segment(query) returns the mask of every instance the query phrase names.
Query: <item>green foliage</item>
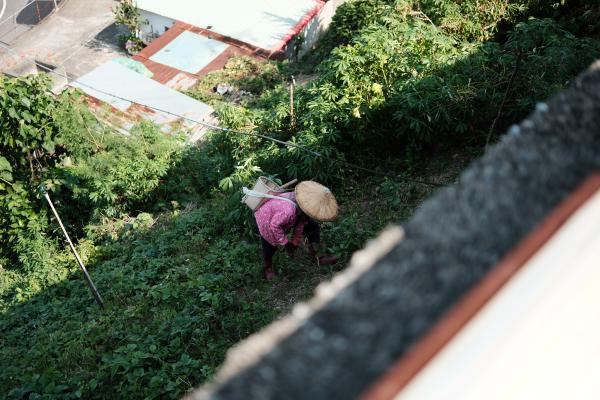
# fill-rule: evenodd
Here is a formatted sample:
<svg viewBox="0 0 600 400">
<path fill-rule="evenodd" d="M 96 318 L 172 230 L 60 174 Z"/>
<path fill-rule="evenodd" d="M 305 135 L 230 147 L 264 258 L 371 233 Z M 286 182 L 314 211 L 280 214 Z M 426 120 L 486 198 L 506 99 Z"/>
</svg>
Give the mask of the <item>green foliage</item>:
<svg viewBox="0 0 600 400">
<path fill-rule="evenodd" d="M 19 236 L 29 230 L 34 229 L 38 215 L 37 197 L 35 193 L 36 187 L 57 159 L 57 143 L 58 131 L 54 115 L 56 103 L 50 92 L 50 79 L 45 76 L 31 76 L 15 80 L 0 76 L 0 160 L 0 257 L 10 255 L 11 251 L 6 248 L 9 243 L 14 244 Z"/>
<path fill-rule="evenodd" d="M 21 274 L 0 275 L 0 374 L 0 390 L 10 399 L 41 396 L 48 398 L 179 398 L 187 391 L 210 378 L 223 359 L 227 348 L 276 318 L 271 291 L 273 283 L 262 280 L 258 237 L 248 229 L 242 235 L 238 225 L 222 223 L 233 209 L 251 215 L 249 209 L 228 204 L 226 196 L 216 195 L 199 206 L 189 205 L 184 209 L 156 215 L 140 214 L 112 230 L 106 223 L 96 234 L 95 244 L 88 241 L 80 242 L 78 249 L 107 305 L 103 312 L 97 308 L 70 255 L 63 252 L 49 253 L 44 269 Z M 351 254 L 395 216 L 405 217 L 432 189 L 408 187 L 393 182 L 374 179 L 367 182 L 353 182 L 336 194 L 342 205 L 343 218 L 339 223 L 323 224 L 323 237 L 327 250 L 342 256 L 341 268 Z M 303 260 L 289 260 L 278 254 L 277 264 L 284 280 L 289 276 L 295 288 L 314 274 L 331 274 L 325 268 L 319 269 L 314 265 L 302 266 Z"/>
<path fill-rule="evenodd" d="M 33 158 L 44 161 L 55 152 L 55 138 L 57 134 L 56 127 L 53 123 L 53 112 L 55 108 L 55 103 L 50 92 L 50 78 L 44 75 L 33 75 L 20 79 L 12 79 L 0 76 L 0 144 L 3 156 L 9 163 L 18 167 L 28 167 L 29 161 Z"/>
<path fill-rule="evenodd" d="M 431 19 L 433 23 L 446 33 L 461 40 L 474 41 L 483 41 L 491 39 L 501 27 L 501 23 L 511 23 L 526 12 L 530 3 L 537 3 L 537 0 L 532 1 L 528 0 L 469 0 L 458 2 L 453 2 L 445 0 L 417 0 L 409 2 L 416 10 L 420 10 Z"/>
<path fill-rule="evenodd" d="M 530 112 L 537 101 L 547 98 L 593 61 L 594 57 L 600 55 L 600 44 L 587 39 L 580 39 L 561 29 L 553 21 L 532 19 L 517 25 L 508 36 L 508 41 L 502 46 L 496 43 L 487 43 L 471 49 L 467 56 L 460 57 L 451 66 L 424 78 L 411 78 L 398 82 L 390 100 L 381 113 L 393 115 L 395 133 L 403 135 L 414 144 L 439 140 L 444 136 L 474 136 L 485 132 L 485 128 L 494 117 L 506 91 L 510 77 L 515 74 L 503 113 L 504 121 L 516 121 Z"/>
<path fill-rule="evenodd" d="M 1 186 L 2 184 L 1 189 L 6 189 L 6 185 L 10 185 L 12 180 L 13 180 L 12 172 L 12 168 L 10 164 L 6 158 L 0 156 L 0 177 L 1 181 L 0 184 Z"/>
<path fill-rule="evenodd" d="M 113 10 L 113 13 L 116 23 L 127 27 L 133 36 L 137 37 L 141 26 L 145 21 L 141 19 L 140 9 L 138 9 L 134 0 L 121 0 Z"/>
<path fill-rule="evenodd" d="M 556 17 L 560 18 L 561 23 L 565 29 L 576 35 L 582 35 L 593 36 L 597 38 L 600 37 L 600 3 L 588 2 L 584 0 L 571 0 L 566 3 L 565 7 L 558 12 Z"/>
<path fill-rule="evenodd" d="M 519 23 L 511 35 L 506 45 L 507 50 L 522 57 L 523 61 L 519 68 L 519 78 L 516 82 L 515 93 L 524 93 L 530 91 L 536 94 L 537 98 L 526 96 L 515 97 L 517 113 L 514 114 L 519 117 L 533 108 L 535 101 L 543 100 L 564 87 L 568 82 L 600 56 L 600 42 L 587 38 L 578 38 L 571 33 L 563 29 L 556 23 L 548 19 L 543 20 L 531 19 L 526 22 Z"/>
<path fill-rule="evenodd" d="M 52 239 L 57 233 L 57 227 L 49 228 L 45 202 L 38 193 L 38 185 L 43 182 L 51 194 L 65 221 L 76 229 L 75 234 L 90 221 L 97 222 L 105 218 L 114 218 L 156 200 L 161 179 L 174 163 L 183 149 L 178 140 L 165 136 L 153 125 L 142 123 L 132 129 L 130 136 L 124 136 L 101 123 L 88 111 L 82 98 L 77 93 L 67 92 L 57 99 L 51 94 L 49 77 L 41 75 L 15 79 L 1 77 L 4 90 L 1 98 L 4 104 L 0 109 L 0 120 L 3 127 L 0 145 L 2 152 L 0 160 L 0 255 L 19 261 L 24 268 L 33 269 L 43 265 L 43 260 L 37 260 L 27 243 L 38 243 L 35 248 L 52 247 Z M 39 251 L 39 258 L 47 251 Z"/>
<path fill-rule="evenodd" d="M 109 140 L 102 141 L 102 150 L 84 159 L 76 159 L 71 166 L 62 167 L 59 173 L 65 183 L 64 188 L 72 192 L 72 199 L 92 211 L 91 221 L 99 221 L 103 217 L 114 218 L 150 201 L 150 197 L 159 186 L 161 181 L 173 163 L 173 157 L 178 148 L 177 143 L 163 134 L 156 126 L 146 123 L 141 123 L 131 130 L 130 136 L 111 135 Z"/>
<path fill-rule="evenodd" d="M 403 149 L 408 154 L 427 145 L 454 140 L 483 140 L 505 94 L 507 101 L 498 125 L 500 129 L 521 118 L 532 109 L 534 103 L 556 91 L 600 54 L 599 42 L 586 38 L 577 38 L 551 19 L 518 20 L 534 11 L 540 14 L 554 12 L 560 5 L 528 1 L 511 1 L 503 0 L 451 2 L 441 0 L 421 1 L 398 0 L 392 3 L 352 1 L 341 8 L 333 27 L 349 43 L 336 47 L 319 67 L 321 77 L 305 88 L 297 88 L 295 95 L 295 118 L 292 124 L 287 87 L 280 86 L 266 91 L 247 107 L 222 106 L 219 110 L 220 120 L 227 126 L 259 133 L 268 132 L 276 138 L 302 144 L 327 157 L 318 158 L 294 148 L 284 148 L 255 138 L 227 135 L 222 151 L 232 154 L 238 168 L 227 182 L 228 186 L 235 189 L 252 181 L 260 171 L 285 171 L 285 178 L 312 178 L 331 183 L 344 172 L 339 165 L 326 159 L 330 155 L 343 159 L 350 155 L 360 162 L 364 159 L 356 151 L 388 154 L 390 148 Z M 502 42 L 487 41 L 496 35 L 504 37 Z M 516 68 L 515 80 L 508 85 Z"/>
<path fill-rule="evenodd" d="M 298 67 L 301 71 L 307 66 L 313 68 L 327 57 L 334 48 L 351 42 L 354 37 L 363 29 L 374 23 L 383 16 L 394 11 L 389 5 L 393 4 L 393 0 L 351 0 L 340 5 L 332 19 L 331 25 L 317 44 L 316 49 L 304 56 L 303 63 Z"/>
<path fill-rule="evenodd" d="M 340 220 L 322 225 L 326 250 L 342 257 L 341 268 L 353 252 L 390 221 L 405 219 L 432 190 L 421 186 L 362 176 L 330 159 L 345 159 L 382 170 L 429 174 L 426 178 L 449 182 L 480 148 L 503 97 L 508 96 L 497 130 L 519 119 L 539 101 L 560 88 L 600 53 L 599 40 L 575 35 L 597 34 L 597 6 L 581 1 L 552 2 L 519 0 L 426 0 L 370 1 L 356 0 L 343 4 L 320 48 L 300 66 L 235 57 L 224 70 L 212 73 L 188 93 L 215 106 L 221 125 L 250 134 L 212 132 L 201 146 L 184 146 L 179 137 L 167 137 L 151 124 L 143 123 L 124 136 L 91 115 L 79 93 L 68 91 L 57 98 L 49 93 L 49 81 L 44 77 L 0 78 L 0 155 L 0 392 L 11 398 L 179 398 L 187 391 L 211 377 L 229 347 L 276 317 L 272 285 L 261 280 L 258 239 L 252 213 L 240 203 L 239 187 L 252 184 L 259 174 L 283 182 L 292 178 L 321 180 L 332 185 L 341 206 Z M 45 183 L 109 308 L 102 312 L 96 307 L 37 190 L 38 183 Z M 277 255 L 276 264 L 293 287 L 307 287 L 332 272 Z M 319 74 L 317 80 L 295 87 L 293 119 L 290 110 L 289 74 L 301 71 Z M 325 156 L 320 158 L 294 147 L 285 147 L 252 135 L 258 133 L 305 146 Z M 449 148 L 451 161 L 436 165 L 440 158 L 426 151 Z M 222 97 L 211 90 L 222 82 L 235 88 Z M 455 160 L 455 153 L 470 143 L 476 150 Z"/>
<path fill-rule="evenodd" d="M 223 69 L 211 73 L 201 80 L 197 86 L 186 92 L 187 95 L 217 107 L 230 102 L 244 103 L 245 104 L 253 99 L 249 96 L 240 96 L 240 91 L 248 92 L 251 95 L 258 95 L 282 82 L 284 78 L 278 65 L 271 61 L 258 60 L 248 56 L 236 56 L 227 61 Z M 219 84 L 224 84 L 229 85 L 234 89 L 224 95 L 216 94 L 216 89 Z"/>
<path fill-rule="evenodd" d="M 11 398 L 40 395 L 52 398 L 178 398 L 194 385 L 207 379 L 222 361 L 227 348 L 271 320 L 275 316 L 265 301 L 265 284 L 260 276 L 257 246 L 241 240 L 220 223 L 222 211 L 218 201 L 196 209 L 164 215 L 157 221 L 146 215 L 145 222 L 132 227 L 128 235 L 87 251 L 80 248 L 108 307 L 104 313 L 97 309 L 77 271 L 63 273 L 59 283 L 48 287 L 36 284 L 39 280 L 26 275 L 11 291 L 19 294 L 0 306 L 2 312 L 0 327 L 0 390 Z M 54 258 L 66 272 L 68 259 Z M 28 351 L 23 352 L 20 346 L 26 336 Z M 51 274 L 54 268 L 48 265 L 45 274 Z"/>
<path fill-rule="evenodd" d="M 333 17 L 331 28 L 328 32 L 326 40 L 330 40 L 335 46 L 339 46 L 349 43 L 359 31 L 380 19 L 385 13 L 390 11 L 389 5 L 393 1 L 375 0 L 353 0 L 345 3 L 341 5 Z"/>
</svg>

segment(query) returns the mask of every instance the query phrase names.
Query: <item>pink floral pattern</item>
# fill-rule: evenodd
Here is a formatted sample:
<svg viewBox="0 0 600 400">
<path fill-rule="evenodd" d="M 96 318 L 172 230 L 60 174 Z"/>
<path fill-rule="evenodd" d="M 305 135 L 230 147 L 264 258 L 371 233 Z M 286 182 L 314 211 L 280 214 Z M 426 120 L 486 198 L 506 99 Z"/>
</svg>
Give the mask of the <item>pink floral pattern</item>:
<svg viewBox="0 0 600 400">
<path fill-rule="evenodd" d="M 297 206 L 285 200 L 269 199 L 255 212 L 255 217 L 261 236 L 272 245 L 285 245 L 289 242 L 286 233 L 294 226 L 294 244 L 298 245 L 300 239 L 305 225 L 307 221 L 298 221 L 297 210 Z M 282 193 L 281 196 L 295 201 L 295 196 L 293 192 Z"/>
</svg>

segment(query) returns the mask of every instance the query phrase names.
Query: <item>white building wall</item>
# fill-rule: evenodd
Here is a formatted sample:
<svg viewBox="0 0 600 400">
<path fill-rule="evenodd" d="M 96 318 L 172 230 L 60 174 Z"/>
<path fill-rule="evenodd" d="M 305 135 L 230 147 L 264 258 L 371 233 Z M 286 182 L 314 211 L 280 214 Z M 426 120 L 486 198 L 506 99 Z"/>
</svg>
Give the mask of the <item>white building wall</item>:
<svg viewBox="0 0 600 400">
<path fill-rule="evenodd" d="M 301 56 L 305 54 L 312 49 L 313 49 L 317 42 L 327 30 L 338 7 L 349 0 L 329 0 L 320 11 L 315 18 L 312 19 L 304 28 L 301 33 L 305 38 L 298 55 Z M 289 51 L 294 51 L 290 49 L 285 52 L 290 55 Z M 292 41 L 288 47 L 293 47 Z"/>
<path fill-rule="evenodd" d="M 149 43 L 162 34 L 172 26 L 176 21 L 170 18 L 163 16 L 144 10 L 140 10 L 141 20 L 145 23 L 142 23 L 141 30 L 142 40 L 147 43 Z"/>
</svg>

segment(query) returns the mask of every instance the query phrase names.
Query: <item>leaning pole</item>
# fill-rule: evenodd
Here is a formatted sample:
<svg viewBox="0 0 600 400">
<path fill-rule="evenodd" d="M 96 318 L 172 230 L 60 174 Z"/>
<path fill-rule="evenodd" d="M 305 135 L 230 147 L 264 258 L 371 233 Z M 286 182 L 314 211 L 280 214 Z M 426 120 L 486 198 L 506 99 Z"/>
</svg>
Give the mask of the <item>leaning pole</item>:
<svg viewBox="0 0 600 400">
<path fill-rule="evenodd" d="M 84 275 L 87 284 L 97 304 L 102 308 L 104 308 L 104 303 L 91 278 L 81 259 L 66 230 L 46 190 L 43 184 L 40 187 L 40 191 L 47 201 L 54 214 L 71 249 Z"/>
</svg>

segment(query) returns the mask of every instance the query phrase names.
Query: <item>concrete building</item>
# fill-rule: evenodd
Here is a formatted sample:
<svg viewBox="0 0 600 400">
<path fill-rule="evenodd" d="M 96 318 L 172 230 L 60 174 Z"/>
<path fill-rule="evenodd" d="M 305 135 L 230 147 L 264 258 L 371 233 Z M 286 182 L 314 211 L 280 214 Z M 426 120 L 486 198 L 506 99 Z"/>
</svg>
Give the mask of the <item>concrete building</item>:
<svg viewBox="0 0 600 400">
<path fill-rule="evenodd" d="M 115 26 L 112 8 L 117 5 L 117 0 L 76 0 L 60 1 L 58 9 L 52 9 L 51 13 L 45 13 L 53 3 L 52 1 L 18 1 L 7 0 L 7 8 L 0 27 L 0 40 L 9 43 L 0 46 L 0 70 L 11 75 L 18 75 L 48 71 L 44 67 L 68 77 L 68 81 L 83 75 L 111 59 L 125 55 L 117 40 L 119 35 L 127 32 L 120 27 Z M 33 18 L 38 16 L 37 9 L 40 5 L 40 16 L 44 18 L 40 23 L 29 25 L 23 15 Z M 12 16 L 7 14 L 15 4 L 28 3 L 27 7 Z M 66 83 L 67 79 L 62 79 L 58 74 L 52 74 L 58 89 Z"/>
<path fill-rule="evenodd" d="M 289 0 L 283 1 L 261 0 L 223 0 L 219 1 L 197 0 L 137 0 L 137 5 L 141 12 L 141 18 L 147 22 L 142 26 L 142 39 L 149 43 L 167 31 L 179 21 L 204 30 L 210 35 L 217 35 L 222 39 L 226 39 L 233 42 L 244 43 L 253 48 L 257 51 L 271 56 L 285 53 L 293 38 L 302 32 L 305 27 L 318 13 L 323 7 L 325 3 L 320 0 Z"/>
<path fill-rule="evenodd" d="M 153 79 L 177 90 L 188 88 L 206 73 L 223 68 L 230 58 L 237 55 L 243 55 L 266 59 L 273 58 L 295 58 L 302 55 L 314 47 L 318 40 L 328 28 L 337 9 L 345 0 L 331 0 L 326 3 L 320 0 L 297 0 L 282 2 L 255 0 L 240 2 L 229 0 L 218 2 L 179 0 L 168 2 L 152 0 L 136 0 L 144 22 L 142 29 L 142 38 L 149 45 L 133 58 L 143 63 L 154 73 Z"/>
</svg>

